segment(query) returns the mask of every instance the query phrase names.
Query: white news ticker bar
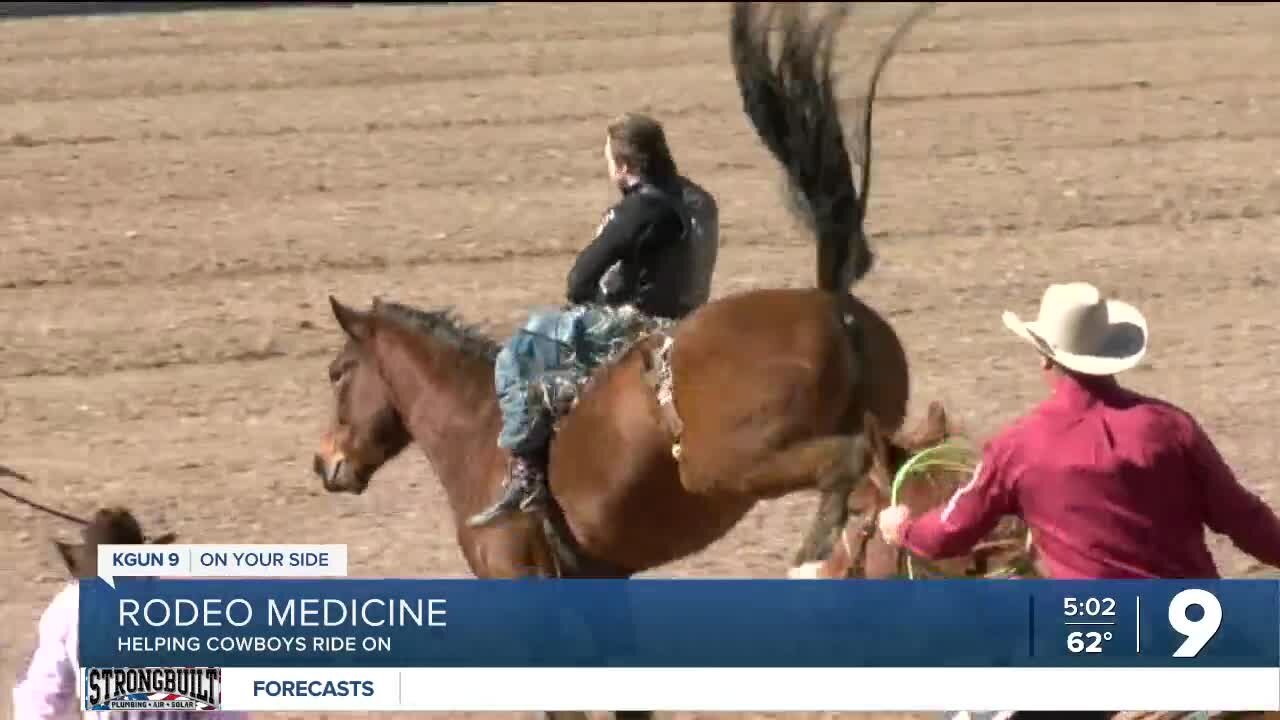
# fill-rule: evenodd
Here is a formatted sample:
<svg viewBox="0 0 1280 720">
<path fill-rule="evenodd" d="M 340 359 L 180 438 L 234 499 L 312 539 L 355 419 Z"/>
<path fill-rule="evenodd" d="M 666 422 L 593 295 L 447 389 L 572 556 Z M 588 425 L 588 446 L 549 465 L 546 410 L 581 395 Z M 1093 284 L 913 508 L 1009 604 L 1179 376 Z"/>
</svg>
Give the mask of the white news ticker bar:
<svg viewBox="0 0 1280 720">
<path fill-rule="evenodd" d="M 254 711 L 375 711 L 379 710 L 516 712 L 545 710 L 762 711 L 904 711 L 986 710 L 1243 711 L 1280 710 L 1280 668 L 923 668 L 493 668 L 321 669 L 223 668 L 222 698 L 224 709 Z M 255 693 L 255 682 L 299 681 L 312 690 L 321 690 L 326 681 L 372 681 L 372 697 L 281 697 Z"/>
</svg>

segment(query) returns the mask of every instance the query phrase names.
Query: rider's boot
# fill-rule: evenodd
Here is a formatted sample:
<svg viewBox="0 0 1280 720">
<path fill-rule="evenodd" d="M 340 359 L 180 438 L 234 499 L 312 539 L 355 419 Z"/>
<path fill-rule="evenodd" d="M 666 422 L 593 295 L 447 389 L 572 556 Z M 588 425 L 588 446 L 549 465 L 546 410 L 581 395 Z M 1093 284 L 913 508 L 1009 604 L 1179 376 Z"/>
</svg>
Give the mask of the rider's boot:
<svg viewBox="0 0 1280 720">
<path fill-rule="evenodd" d="M 547 496 L 546 469 L 546 458 L 544 453 L 518 454 L 513 453 L 511 459 L 502 497 L 490 507 L 470 517 L 467 523 L 469 527 L 481 527 L 492 523 L 517 511 L 529 512 L 541 507 Z"/>
</svg>

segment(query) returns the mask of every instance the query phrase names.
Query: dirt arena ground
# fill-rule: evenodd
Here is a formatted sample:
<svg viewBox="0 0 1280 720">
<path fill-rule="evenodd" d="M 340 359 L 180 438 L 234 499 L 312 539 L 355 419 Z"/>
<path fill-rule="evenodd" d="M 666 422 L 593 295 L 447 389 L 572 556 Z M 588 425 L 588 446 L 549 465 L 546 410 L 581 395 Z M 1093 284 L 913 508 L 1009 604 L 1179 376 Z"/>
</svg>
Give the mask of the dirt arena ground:
<svg viewBox="0 0 1280 720">
<path fill-rule="evenodd" d="M 449 305 L 501 335 L 534 304 L 558 301 L 573 253 L 587 242 L 610 195 L 600 159 L 604 122 L 619 110 L 646 109 L 665 119 L 681 168 L 720 197 L 723 247 L 715 292 L 811 282 L 814 249 L 782 207 L 778 172 L 743 118 L 727 58 L 725 6 L 668 5 L 317 9 L 8 22 L 0 28 L 0 460 L 36 477 L 32 496 L 81 514 L 107 502 L 133 505 L 147 525 L 198 542 L 344 542 L 355 575 L 450 576 L 466 573 L 432 474 L 414 451 L 389 466 L 362 498 L 328 495 L 310 473 L 310 458 L 330 406 L 324 369 L 340 340 L 325 294 L 361 304 L 378 294 L 422 305 Z M 1031 359 L 999 323 L 1002 309 L 1031 313 L 1046 282 L 1085 278 L 1144 307 L 1153 327 L 1150 362 L 1129 381 L 1197 412 L 1248 485 L 1280 505 L 1276 355 L 1280 350 L 1275 244 L 1280 240 L 1280 6 L 1165 4 L 1157 12 L 1126 4 L 964 4 L 948 5 L 917 29 L 884 78 L 871 218 L 880 265 L 856 291 L 893 318 L 914 363 L 913 416 L 938 397 L 979 436 L 991 432 L 1041 396 Z M 35 619 L 65 576 L 49 540 L 73 537 L 73 527 L 0 501 L 0 684 L 7 689 L 31 652 Z M 738 577 L 779 576 L 813 505 L 805 495 L 763 506 L 710 551 L 664 570 L 663 575 Z M 1231 576 L 1273 575 L 1216 537 L 1214 551 Z M 886 28 L 887 15 L 873 11 L 846 39 L 844 56 L 858 57 L 858 40 Z"/>
</svg>

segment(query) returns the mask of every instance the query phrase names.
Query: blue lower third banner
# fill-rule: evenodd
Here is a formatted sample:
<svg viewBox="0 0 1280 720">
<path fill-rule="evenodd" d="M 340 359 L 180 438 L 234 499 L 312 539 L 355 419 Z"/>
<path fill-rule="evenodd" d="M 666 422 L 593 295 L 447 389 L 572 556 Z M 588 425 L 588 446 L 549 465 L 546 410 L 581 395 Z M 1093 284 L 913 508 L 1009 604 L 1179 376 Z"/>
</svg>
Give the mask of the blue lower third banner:
<svg viewBox="0 0 1280 720">
<path fill-rule="evenodd" d="M 115 589 L 98 579 L 81 582 L 80 659 L 87 679 L 122 678 L 124 668 L 221 668 L 222 706 L 256 710 L 360 709 L 481 710 L 592 709 L 775 710 L 932 710 L 961 707 L 975 686 L 984 692 L 982 710 L 1000 706 L 1002 693 L 1020 709 L 1280 709 L 1280 581 L 866 581 L 722 580 L 536 581 L 304 579 L 296 580 L 164 580 L 118 577 Z"/>
</svg>

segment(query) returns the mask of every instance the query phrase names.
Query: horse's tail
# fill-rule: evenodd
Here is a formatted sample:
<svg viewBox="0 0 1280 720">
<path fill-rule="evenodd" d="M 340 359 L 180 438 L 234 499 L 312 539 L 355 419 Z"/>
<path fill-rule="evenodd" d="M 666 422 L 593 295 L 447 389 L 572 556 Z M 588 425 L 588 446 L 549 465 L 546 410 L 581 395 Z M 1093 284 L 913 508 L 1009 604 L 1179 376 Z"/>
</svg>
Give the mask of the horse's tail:
<svg viewBox="0 0 1280 720">
<path fill-rule="evenodd" d="M 926 3 L 911 13 L 878 50 L 863 101 L 860 133 L 855 134 L 852 159 L 842 128 L 831 68 L 834 37 L 848 13 L 844 3 L 815 22 L 810 20 L 807 6 L 789 3 L 770 3 L 766 10 L 755 3 L 737 2 L 731 20 L 731 52 L 744 109 L 761 140 L 785 169 L 793 202 L 791 208 L 807 225 L 818 243 L 817 282 L 820 289 L 844 293 L 871 269 L 874 259 L 863 228 L 870 188 L 872 136 L 872 110 L 878 79 L 885 64 L 912 25 L 932 9 L 934 3 Z M 782 38 L 777 60 L 770 55 L 770 33 L 776 29 Z M 860 186 L 855 188 L 852 167 L 855 161 L 861 166 Z"/>
</svg>

